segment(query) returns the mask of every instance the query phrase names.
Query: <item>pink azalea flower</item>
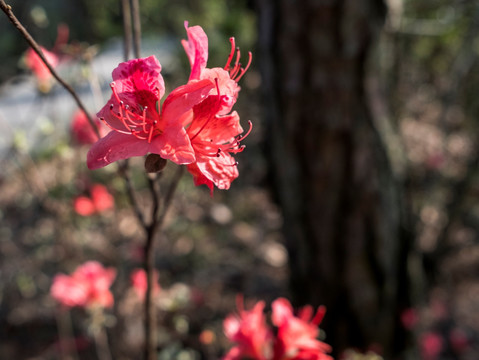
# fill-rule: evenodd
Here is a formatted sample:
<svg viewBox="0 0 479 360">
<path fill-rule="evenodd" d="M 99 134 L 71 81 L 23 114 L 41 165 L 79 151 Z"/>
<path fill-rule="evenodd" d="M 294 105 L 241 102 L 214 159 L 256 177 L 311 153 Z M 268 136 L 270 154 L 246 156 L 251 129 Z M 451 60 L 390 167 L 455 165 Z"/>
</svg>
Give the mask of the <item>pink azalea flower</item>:
<svg viewBox="0 0 479 360">
<path fill-rule="evenodd" d="M 238 298 L 238 314 L 231 314 L 225 319 L 223 325 L 225 334 L 228 339 L 236 344 L 226 355 L 222 360 L 239 360 L 244 358 L 248 358 L 260 360 L 266 360 L 270 358 L 272 347 L 272 334 L 266 324 L 266 320 L 263 311 L 265 305 L 262 301 L 257 303 L 252 310 L 243 310 L 242 298 Z"/>
<path fill-rule="evenodd" d="M 146 273 L 144 269 L 137 269 L 133 271 L 130 277 L 133 287 L 140 300 L 143 300 L 145 297 L 147 289 L 147 278 Z M 154 282 L 153 293 L 158 294 L 161 288 L 158 282 L 159 278 L 159 273 L 155 270 L 154 277 Z"/>
<path fill-rule="evenodd" d="M 182 43 L 190 61 L 191 68 L 190 81 L 201 79 L 209 79 L 215 82 L 216 86 L 211 90 L 207 99 L 194 107 L 192 111 L 183 117 L 183 123 L 187 128 L 188 135 L 195 151 L 196 161 L 188 166 L 188 170 L 193 176 L 195 185 L 207 185 L 212 193 L 214 184 L 220 189 L 229 189 L 231 182 L 238 176 L 237 163 L 229 153 L 237 153 L 242 151 L 244 147 L 240 146 L 240 142 L 251 132 L 251 122 L 249 132 L 244 136 L 238 136 L 244 131 L 239 123 L 239 115 L 235 112 L 228 115 L 236 101 L 240 87 L 236 84 L 244 74 L 250 65 L 252 56 L 250 52 L 247 66 L 243 69 L 239 63 L 240 55 L 239 49 L 235 49 L 235 43 L 234 38 L 230 38 L 232 49 L 224 68 L 206 68 L 208 53 L 208 38 L 200 26 L 188 27 L 188 23 L 184 22 L 189 40 L 183 40 Z M 230 65 L 236 53 L 236 60 L 233 66 Z"/>
<path fill-rule="evenodd" d="M 191 81 L 187 84 L 179 87 L 172 91 L 165 100 L 160 110 L 160 100 L 164 93 L 164 82 L 160 73 L 161 65 L 154 56 L 146 58 L 132 60 L 120 64 L 112 73 L 113 81 L 111 85 L 113 94 L 108 102 L 97 114 L 113 131 L 93 144 L 87 156 L 87 166 L 91 169 L 101 168 L 117 160 L 154 153 L 179 164 L 188 164 L 195 161 L 195 154 L 181 119 L 193 106 L 202 101 L 214 86 L 214 82 L 208 79 Z"/>
<path fill-rule="evenodd" d="M 59 274 L 54 277 L 52 286 L 50 292 L 51 296 L 60 303 L 68 307 L 83 306 L 87 303 L 88 295 L 88 286 L 85 282 L 80 282 L 72 277 L 63 274 Z"/>
<path fill-rule="evenodd" d="M 422 335 L 419 340 L 419 344 L 421 353 L 422 360 L 433 360 L 438 359 L 439 355 L 443 348 L 444 342 L 442 337 L 437 333 L 433 332 L 429 332 Z"/>
<path fill-rule="evenodd" d="M 417 310 L 413 308 L 409 308 L 404 310 L 401 314 L 400 318 L 403 325 L 405 329 L 410 330 L 411 330 L 415 327 L 419 320 L 419 316 Z"/>
<path fill-rule="evenodd" d="M 76 269 L 71 276 L 60 274 L 55 276 L 50 291 L 51 296 L 60 303 L 68 307 L 78 306 L 82 307 L 99 306 L 107 308 L 112 306 L 114 301 L 113 296 L 109 289 L 116 276 L 116 270 L 112 268 L 105 269 L 101 264 L 95 261 L 88 261 Z"/>
<path fill-rule="evenodd" d="M 89 216 L 98 213 L 100 213 L 113 208 L 114 206 L 114 200 L 113 196 L 109 193 L 106 187 L 100 184 L 94 184 L 90 190 L 91 198 L 85 196 L 81 196 L 77 197 L 74 201 L 74 208 L 76 212 L 80 215 L 85 216 Z"/>
<path fill-rule="evenodd" d="M 34 75 L 37 79 L 39 89 L 43 92 L 48 92 L 51 88 L 53 76 L 51 74 L 47 66 L 43 62 L 36 52 L 31 48 L 29 48 L 26 53 L 25 59 L 25 63 L 28 68 L 32 71 Z M 59 61 L 59 57 L 55 54 L 42 47 L 40 47 L 46 59 L 51 65 L 52 67 L 56 67 Z"/>
<path fill-rule="evenodd" d="M 89 216 L 93 215 L 96 211 L 95 206 L 92 200 L 89 198 L 85 196 L 79 196 L 74 199 L 74 209 L 76 213 L 82 216 Z"/>
<path fill-rule="evenodd" d="M 307 360 L 326 360 L 333 359 L 325 353 L 331 352 L 331 347 L 327 344 L 317 339 L 319 332 L 318 326 L 322 320 L 326 311 L 324 307 L 319 307 L 314 315 L 312 306 L 306 306 L 299 310 L 298 316 L 294 316 L 292 307 L 287 299 L 279 298 L 273 302 L 272 307 L 273 311 L 272 316 L 272 322 L 278 329 L 274 350 L 274 360 L 286 359 Z"/>
<path fill-rule="evenodd" d="M 331 351 L 331 347 L 327 344 L 318 340 L 319 331 L 318 326 L 325 313 L 325 307 L 319 307 L 314 316 L 312 306 L 307 306 L 299 310 L 298 316 L 294 316 L 292 307 L 288 300 L 280 298 L 272 303 L 272 322 L 277 328 L 276 336 L 266 325 L 266 321 L 263 312 L 265 302 L 258 302 L 252 310 L 246 311 L 242 309 L 242 302 L 238 301 L 239 315 L 229 315 L 224 321 L 224 331 L 228 339 L 236 344 L 222 360 L 239 360 L 244 359 L 267 360 L 333 360 L 327 353 Z"/>
<path fill-rule="evenodd" d="M 95 143 L 99 139 L 92 127 L 87 118 L 85 114 L 81 109 L 75 112 L 71 126 L 71 131 L 73 139 L 79 144 L 83 145 L 86 144 L 91 144 Z M 99 132 L 101 137 L 105 136 L 108 132 L 107 129 L 99 119 L 95 117 L 94 122 Z"/>
</svg>

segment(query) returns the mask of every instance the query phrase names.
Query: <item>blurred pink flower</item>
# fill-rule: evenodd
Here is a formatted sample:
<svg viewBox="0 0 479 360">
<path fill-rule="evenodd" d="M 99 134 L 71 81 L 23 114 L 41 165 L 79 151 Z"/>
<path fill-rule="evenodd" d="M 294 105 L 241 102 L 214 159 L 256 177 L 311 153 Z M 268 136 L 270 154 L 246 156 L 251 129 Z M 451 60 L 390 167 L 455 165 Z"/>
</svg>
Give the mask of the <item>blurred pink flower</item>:
<svg viewBox="0 0 479 360">
<path fill-rule="evenodd" d="M 225 334 L 228 339 L 236 344 L 226 355 L 222 360 L 233 360 L 247 358 L 262 360 L 270 359 L 272 351 L 272 334 L 266 324 L 266 320 L 263 311 L 265 304 L 263 301 L 258 302 L 252 310 L 244 310 L 242 299 L 240 296 L 237 302 L 238 310 L 238 314 L 231 314 L 224 320 L 223 325 Z"/>
<path fill-rule="evenodd" d="M 98 138 L 94 130 L 88 120 L 85 114 L 81 109 L 75 112 L 71 125 L 71 131 L 73 139 L 79 144 L 83 145 L 88 144 L 92 144 L 98 140 Z M 105 136 L 109 131 L 99 119 L 95 117 L 94 122 L 99 132 L 101 137 Z"/>
<path fill-rule="evenodd" d="M 419 344 L 422 360 L 437 360 L 443 348 L 444 343 L 443 339 L 440 334 L 433 332 L 428 332 L 421 335 L 419 339 Z"/>
<path fill-rule="evenodd" d="M 78 196 L 74 201 L 74 210 L 80 215 L 85 216 L 89 216 L 98 213 L 100 213 L 113 208 L 114 206 L 114 200 L 113 196 L 109 193 L 106 187 L 100 184 L 94 184 L 90 190 L 91 198 L 84 196 Z"/>
<path fill-rule="evenodd" d="M 325 307 L 319 307 L 315 315 L 311 306 L 306 306 L 298 311 L 298 316 L 294 316 L 292 307 L 288 300 L 281 298 L 274 301 L 272 305 L 272 322 L 277 328 L 276 333 L 269 329 L 263 312 L 265 302 L 258 302 L 251 311 L 242 310 L 242 298 L 238 303 L 239 314 L 230 314 L 224 321 L 224 331 L 228 339 L 236 344 L 222 360 L 254 359 L 259 360 L 333 360 L 327 353 L 331 351 L 331 346 L 317 339 L 319 332 L 318 327 L 325 313 Z"/>
<path fill-rule="evenodd" d="M 144 269 L 135 269 L 132 273 L 130 277 L 131 282 L 134 289 L 140 300 L 144 300 L 146 294 L 147 288 L 147 278 L 146 273 Z M 154 281 L 153 294 L 155 295 L 159 293 L 161 289 L 159 283 L 158 284 L 159 278 L 159 274 L 156 270 L 154 273 Z"/>
<path fill-rule="evenodd" d="M 95 261 L 88 261 L 76 269 L 71 276 L 59 274 L 54 277 L 50 292 L 51 296 L 60 303 L 68 307 L 78 306 L 83 307 L 98 306 L 107 308 L 112 306 L 114 301 L 113 296 L 109 289 L 116 276 L 116 270 L 112 268 L 105 268 L 99 263 Z"/>
<path fill-rule="evenodd" d="M 37 53 L 31 48 L 29 48 L 26 53 L 25 59 L 25 63 L 28 68 L 32 71 L 38 82 L 38 86 L 41 91 L 46 93 L 51 89 L 52 81 L 53 76 L 51 74 L 47 66 L 43 62 Z M 59 59 L 57 55 L 41 47 L 44 56 L 53 68 L 58 65 Z"/>
<path fill-rule="evenodd" d="M 38 89 L 42 92 L 46 93 L 50 91 L 53 81 L 53 77 L 48 68 L 43 62 L 37 53 L 31 48 L 26 51 L 25 58 L 25 64 L 33 73 L 37 80 L 38 84 Z M 69 34 L 69 27 L 65 24 L 59 24 L 57 30 L 57 37 L 54 48 L 50 51 L 41 46 L 40 48 L 45 58 L 54 69 L 60 61 L 59 50 L 67 43 Z"/>
<path fill-rule="evenodd" d="M 288 300 L 283 298 L 279 298 L 273 302 L 272 307 L 273 308 L 272 319 L 273 324 L 278 327 L 277 337 L 274 349 L 274 360 L 288 359 L 295 360 L 326 360 L 333 359 L 325 353 L 331 352 L 331 347 L 327 344 L 321 341 L 317 340 L 319 333 L 319 326 L 325 314 L 326 310 L 324 306 L 319 307 L 314 315 L 312 307 L 308 305 L 302 308 L 298 311 L 298 316 L 294 315 L 292 306 Z"/>
<path fill-rule="evenodd" d="M 400 316 L 401 322 L 405 329 L 410 330 L 412 330 L 416 325 L 419 319 L 419 317 L 416 309 L 412 308 L 408 308 L 403 311 Z"/>
</svg>

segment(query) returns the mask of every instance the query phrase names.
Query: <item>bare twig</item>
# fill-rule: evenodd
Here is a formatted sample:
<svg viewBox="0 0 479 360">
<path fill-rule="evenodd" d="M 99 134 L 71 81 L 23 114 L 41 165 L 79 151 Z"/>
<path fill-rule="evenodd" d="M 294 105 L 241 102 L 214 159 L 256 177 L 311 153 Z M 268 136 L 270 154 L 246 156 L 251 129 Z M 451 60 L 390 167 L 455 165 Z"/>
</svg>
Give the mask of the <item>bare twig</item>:
<svg viewBox="0 0 479 360">
<path fill-rule="evenodd" d="M 131 0 L 131 9 L 133 20 L 133 33 L 134 37 L 133 40 L 134 54 L 135 58 L 140 58 L 141 38 L 141 30 L 140 13 L 139 0 Z"/>
<path fill-rule="evenodd" d="M 101 326 L 99 330 L 95 332 L 94 337 L 98 358 L 101 360 L 111 360 L 112 358 L 108 343 L 108 339 L 106 331 L 104 327 L 105 326 Z"/>
<path fill-rule="evenodd" d="M 163 226 L 163 223 L 170 206 L 175 192 L 179 183 L 179 181 L 183 175 L 184 171 L 184 166 L 178 166 L 178 168 L 173 178 L 167 193 L 166 194 L 164 200 L 162 212 L 158 220 L 157 226 L 160 228 Z"/>
<path fill-rule="evenodd" d="M 131 19 L 131 15 L 130 0 L 121 0 L 122 6 L 123 21 L 124 37 L 124 61 L 128 61 L 130 58 L 131 45 L 132 39 L 131 30 L 132 26 Z"/>
<path fill-rule="evenodd" d="M 172 180 L 169 188 L 164 198 L 161 214 L 158 218 L 154 212 L 158 212 L 158 205 L 153 207 L 153 215 L 155 215 L 148 229 L 147 241 L 145 247 L 145 269 L 147 277 L 147 288 L 145 298 L 145 360 L 155 360 L 157 357 L 156 352 L 156 332 L 156 309 L 153 302 L 154 274 L 154 255 L 155 251 L 154 246 L 155 235 L 161 230 L 167 213 L 170 207 L 173 197 L 184 171 L 184 166 L 179 166 Z"/>
<path fill-rule="evenodd" d="M 126 159 L 123 163 L 119 164 L 118 169 L 119 175 L 124 178 L 127 194 L 130 202 L 132 206 L 136 216 L 141 225 L 147 233 L 148 224 L 147 224 L 143 214 L 141 211 L 137 201 L 133 185 L 130 177 L 128 173 L 129 168 L 129 164 Z"/>
<path fill-rule="evenodd" d="M 11 6 L 6 4 L 4 0 L 0 0 L 0 8 L 6 15 L 10 21 L 17 29 L 25 39 L 33 50 L 35 51 L 42 61 L 47 67 L 52 75 L 71 95 L 74 99 L 78 106 L 85 114 L 90 124 L 94 130 L 98 138 L 100 138 L 100 134 L 98 129 L 86 108 L 76 93 L 71 86 L 64 81 L 58 74 L 47 60 L 44 55 L 39 45 L 32 37 L 25 28 L 20 22 L 14 14 Z"/>
</svg>

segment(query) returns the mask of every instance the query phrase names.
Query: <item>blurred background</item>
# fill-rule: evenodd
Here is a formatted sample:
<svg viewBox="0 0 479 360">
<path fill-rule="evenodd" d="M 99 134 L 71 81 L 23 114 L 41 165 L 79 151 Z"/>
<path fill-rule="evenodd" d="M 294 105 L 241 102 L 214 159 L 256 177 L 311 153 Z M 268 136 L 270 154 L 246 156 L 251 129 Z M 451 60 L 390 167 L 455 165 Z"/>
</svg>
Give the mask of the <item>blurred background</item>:
<svg viewBox="0 0 479 360">
<path fill-rule="evenodd" d="M 259 0 L 243 1 L 141 0 L 142 56 L 157 55 L 168 91 L 188 80 L 189 65 L 179 40 L 186 38 L 183 21 L 202 26 L 209 37 L 209 67 L 223 66 L 230 51 L 229 36 L 234 36 L 243 53 L 253 51 L 253 64 L 240 83 L 242 89 L 236 107 L 245 129 L 250 119 L 254 130 L 244 142 L 246 150 L 238 156 L 240 176 L 228 191 L 215 190 L 213 199 L 206 187 L 195 188 L 189 175 L 183 176 L 163 233 L 157 239 L 156 263 L 161 290 L 158 295 L 160 359 L 219 359 L 230 347 L 222 332 L 222 319 L 235 309 L 236 294 L 244 294 L 246 309 L 259 299 L 269 303 L 280 295 L 290 298 L 295 306 L 324 304 L 328 308 L 320 336 L 333 346 L 335 359 L 479 359 L 479 263 L 478 102 L 475 95 L 479 87 L 479 1 L 467 0 L 393 0 L 319 1 Z M 57 83 L 42 84 L 27 67 L 27 44 L 4 15 L 0 25 L 0 340 L 0 359 L 58 359 L 59 340 L 67 327 L 75 339 L 75 352 L 80 360 L 97 358 L 92 335 L 95 323 L 80 308 L 64 313 L 48 293 L 55 273 L 70 273 L 80 264 L 93 259 L 118 270 L 112 288 L 116 303 L 104 319 L 114 360 L 139 358 L 143 333 L 141 301 L 133 294 L 129 274 L 142 265 L 143 233 L 128 202 L 124 183 L 113 166 L 90 172 L 84 163 L 89 146 L 81 145 L 72 132 L 76 104 Z M 121 0 L 23 1 L 10 1 L 13 11 L 40 45 L 59 56 L 57 70 L 74 87 L 94 115 L 110 96 L 111 71 L 124 59 Z M 114 198 L 114 207 L 89 216 L 75 206 L 79 196 L 89 197 L 94 184 L 103 184 Z M 132 178 L 142 206 L 151 206 L 141 157 L 131 161 Z M 162 178 L 167 184 L 175 167 L 169 164 Z"/>
</svg>

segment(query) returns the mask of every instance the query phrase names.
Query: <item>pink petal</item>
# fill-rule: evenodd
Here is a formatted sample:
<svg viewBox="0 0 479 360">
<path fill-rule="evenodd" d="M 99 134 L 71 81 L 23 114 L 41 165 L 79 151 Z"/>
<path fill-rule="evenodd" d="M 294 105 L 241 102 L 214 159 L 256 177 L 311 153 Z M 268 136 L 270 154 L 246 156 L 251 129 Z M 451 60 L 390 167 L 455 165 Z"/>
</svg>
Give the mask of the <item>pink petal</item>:
<svg viewBox="0 0 479 360">
<path fill-rule="evenodd" d="M 207 36 L 201 27 L 199 26 L 188 27 L 188 23 L 189 22 L 185 21 L 185 27 L 188 36 L 188 40 L 182 40 L 182 44 L 189 59 L 191 67 L 191 71 L 189 80 L 199 79 L 201 74 L 202 70 L 206 68 L 207 61 L 208 57 L 208 40 Z"/>
<path fill-rule="evenodd" d="M 166 128 L 161 136 L 158 136 L 153 139 L 150 145 L 149 152 L 158 154 L 165 159 L 170 160 L 180 165 L 189 164 L 195 161 L 195 153 L 185 129 L 180 124 L 175 126 L 171 126 Z"/>
<path fill-rule="evenodd" d="M 197 157 L 197 167 L 204 176 L 215 184 L 217 188 L 226 190 L 230 188 L 231 182 L 239 176 L 235 160 L 227 153 L 221 152 L 216 156 L 205 156 Z"/>
<path fill-rule="evenodd" d="M 241 360 L 243 355 L 241 350 L 240 347 L 236 346 L 232 348 L 228 351 L 228 353 L 221 359 L 224 360 Z"/>
<path fill-rule="evenodd" d="M 293 309 L 290 303 L 287 299 L 283 298 L 279 298 L 272 303 L 272 321 L 274 325 L 279 327 L 286 322 L 291 318 L 294 317 L 293 313 Z"/>
<path fill-rule="evenodd" d="M 181 123 L 181 119 L 183 115 L 193 108 L 192 107 L 203 100 L 214 86 L 214 82 L 210 80 L 206 79 L 204 80 L 193 80 L 184 85 L 177 88 L 171 92 L 169 96 L 165 100 L 162 110 L 162 118 L 167 127 L 173 123 Z"/>
<path fill-rule="evenodd" d="M 76 213 L 82 216 L 89 216 L 95 213 L 95 206 L 92 200 L 84 196 L 80 196 L 74 199 L 74 209 Z"/>
<path fill-rule="evenodd" d="M 209 117 L 208 122 L 202 129 L 201 127 L 203 124 L 202 119 L 196 117 L 194 118 L 199 120 L 193 122 L 187 132 L 192 136 L 200 129 L 202 130 L 194 140 L 199 139 L 209 141 L 209 139 L 214 139 L 215 144 L 233 143 L 235 137 L 243 132 L 240 122 L 239 116 L 236 111 L 229 115 L 221 116 L 214 116 Z"/>
<path fill-rule="evenodd" d="M 92 198 L 96 211 L 101 212 L 108 210 L 114 207 L 114 199 L 112 195 L 108 191 L 106 187 L 100 184 L 97 184 L 92 187 L 90 191 Z"/>
<path fill-rule="evenodd" d="M 213 193 L 213 182 L 210 180 L 204 175 L 203 174 L 198 167 L 197 162 L 190 164 L 187 167 L 188 170 L 193 177 L 194 182 L 195 186 L 200 186 L 204 184 L 205 185 L 210 189 L 210 194 L 212 197 Z"/>
<path fill-rule="evenodd" d="M 225 69 L 216 67 L 211 69 L 207 68 L 202 71 L 201 75 L 201 79 L 209 79 L 213 81 L 217 78 L 218 84 L 219 92 L 221 96 L 226 96 L 229 100 L 227 104 L 224 104 L 223 108 L 220 112 L 220 114 L 225 114 L 230 112 L 237 99 L 240 89 L 241 89 L 237 82 L 231 79 L 229 73 Z M 217 95 L 218 93 L 216 86 L 210 93 L 210 95 Z"/>
<path fill-rule="evenodd" d="M 112 71 L 112 77 L 117 91 L 121 100 L 130 106 L 138 109 L 137 104 L 143 107 L 147 106 L 151 109 L 154 109 L 158 100 L 163 96 L 165 88 L 163 79 L 161 75 L 161 65 L 154 55 L 146 58 L 136 59 L 121 63 Z"/>
<path fill-rule="evenodd" d="M 47 66 L 43 62 L 36 52 L 32 49 L 30 47 L 27 51 L 25 61 L 28 68 L 32 70 L 32 71 L 39 80 L 45 80 L 51 78 L 52 76 Z M 59 59 L 57 55 L 49 51 L 42 47 L 41 48 L 42 52 L 44 56 L 49 63 L 54 68 L 58 65 Z"/>
<path fill-rule="evenodd" d="M 87 155 L 87 167 L 92 170 L 100 168 L 118 160 L 138 156 L 146 155 L 149 149 L 149 145 L 147 141 L 139 139 L 132 135 L 123 134 L 112 130 L 108 135 L 98 140 L 90 149 Z"/>
</svg>

